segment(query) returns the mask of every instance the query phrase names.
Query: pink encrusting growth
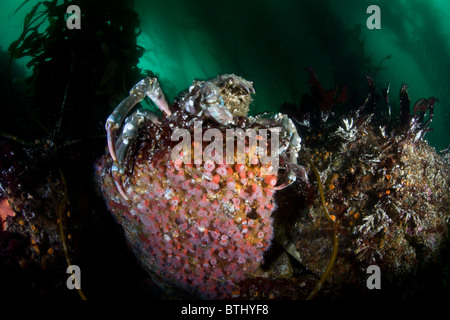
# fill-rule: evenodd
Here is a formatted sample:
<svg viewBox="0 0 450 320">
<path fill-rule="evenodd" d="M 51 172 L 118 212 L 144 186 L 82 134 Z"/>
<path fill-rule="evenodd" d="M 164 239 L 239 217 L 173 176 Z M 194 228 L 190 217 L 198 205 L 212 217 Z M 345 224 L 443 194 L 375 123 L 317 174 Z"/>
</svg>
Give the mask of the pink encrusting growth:
<svg viewBox="0 0 450 320">
<path fill-rule="evenodd" d="M 6 198 L 2 200 L 0 202 L 0 231 L 4 231 L 6 228 L 7 223 L 6 222 L 6 218 L 9 216 L 15 217 L 15 213 L 9 204 L 8 200 Z"/>
<path fill-rule="evenodd" d="M 264 252 L 270 247 L 273 235 L 273 222 L 271 215 L 275 208 L 274 196 L 277 179 L 275 175 L 267 176 L 261 173 L 268 169 L 260 163 L 252 164 L 247 157 L 245 164 L 220 164 L 207 160 L 201 163 L 187 164 L 177 159 L 170 159 L 170 147 L 163 140 L 152 144 L 148 152 L 138 156 L 129 174 L 123 176 L 122 182 L 129 201 L 124 200 L 118 192 L 110 172 L 112 161 L 109 156 L 105 156 L 97 168 L 99 177 L 109 208 L 125 230 L 127 237 L 140 260 L 153 275 L 171 283 L 177 287 L 205 298 L 228 297 L 238 286 L 239 282 L 256 274 L 262 264 Z"/>
<path fill-rule="evenodd" d="M 272 191 L 268 193 L 262 190 L 272 189 L 273 185 L 257 175 L 247 175 L 247 182 L 243 185 L 241 176 L 244 171 L 258 172 L 259 166 L 235 166 L 229 175 L 228 166 L 215 166 L 212 173 L 212 181 L 202 179 L 204 171 L 208 172 L 214 165 L 206 164 L 200 168 L 178 165 L 173 169 L 169 169 L 161 160 L 158 165 L 142 162 L 135 166 L 134 174 L 129 183 L 136 187 L 126 189 L 132 202 L 129 211 L 123 209 L 125 204 L 119 195 L 110 198 L 109 205 L 111 210 L 120 221 L 126 220 L 128 225 L 141 232 L 136 240 L 140 242 L 141 254 L 146 255 L 149 262 L 149 267 L 163 277 L 172 279 L 177 286 L 187 290 L 194 291 L 205 297 L 213 298 L 227 295 L 231 293 L 239 281 L 244 279 L 245 275 L 254 272 L 261 264 L 265 250 L 270 246 L 273 233 L 271 214 L 274 208 Z M 105 179 L 103 185 L 104 191 L 118 194 L 111 179 Z M 147 182 L 139 189 L 140 181 Z M 213 183 L 218 187 L 210 188 Z"/>
</svg>

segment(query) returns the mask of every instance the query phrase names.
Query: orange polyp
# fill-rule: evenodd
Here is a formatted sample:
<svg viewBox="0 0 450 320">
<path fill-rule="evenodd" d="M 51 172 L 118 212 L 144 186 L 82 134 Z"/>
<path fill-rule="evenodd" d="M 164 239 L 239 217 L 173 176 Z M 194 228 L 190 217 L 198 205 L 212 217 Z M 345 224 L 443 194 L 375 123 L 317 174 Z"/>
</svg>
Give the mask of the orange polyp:
<svg viewBox="0 0 450 320">
<path fill-rule="evenodd" d="M 217 174 L 213 176 L 212 181 L 213 183 L 218 184 L 220 180 L 220 176 Z"/>
<path fill-rule="evenodd" d="M 207 171 L 211 172 L 213 171 L 215 167 L 215 163 L 211 160 L 206 160 L 204 164 L 204 169 Z"/>
<path fill-rule="evenodd" d="M 171 203 L 173 206 L 177 206 L 180 200 L 180 198 L 176 196 L 171 199 Z"/>
<path fill-rule="evenodd" d="M 184 162 L 180 159 L 176 159 L 174 162 L 174 166 L 176 170 L 180 170 L 183 163 Z"/>
<path fill-rule="evenodd" d="M 259 161 L 258 157 L 256 156 L 252 156 L 250 159 L 250 164 L 254 165 L 258 165 Z"/>
<path fill-rule="evenodd" d="M 271 186 L 275 186 L 277 182 L 277 181 L 276 177 L 272 175 L 268 175 L 264 180 L 265 183 Z"/>
<path fill-rule="evenodd" d="M 220 175 L 224 177 L 225 176 L 228 174 L 228 171 L 226 167 L 224 166 L 220 166 L 216 168 L 216 172 Z"/>
<path fill-rule="evenodd" d="M 235 167 L 235 171 L 239 173 L 243 172 L 245 169 L 245 165 L 243 164 L 236 164 Z"/>
</svg>

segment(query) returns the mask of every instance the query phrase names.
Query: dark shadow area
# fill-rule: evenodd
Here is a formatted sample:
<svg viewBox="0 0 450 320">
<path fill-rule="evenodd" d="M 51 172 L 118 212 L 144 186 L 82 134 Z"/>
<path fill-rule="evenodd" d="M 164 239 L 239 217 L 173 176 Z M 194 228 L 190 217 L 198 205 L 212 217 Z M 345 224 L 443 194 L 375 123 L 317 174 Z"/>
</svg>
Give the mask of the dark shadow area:
<svg viewBox="0 0 450 320">
<path fill-rule="evenodd" d="M 0 166 L 1 200 L 6 199 L 17 214 L 11 218 L 11 232 L 2 234 L 2 246 L 9 249 L 0 252 L 1 283 L 1 297 L 52 298 L 80 299 L 75 290 L 67 290 L 66 258 L 81 268 L 83 283 L 82 290 L 89 299 L 115 298 L 120 293 L 127 292 L 127 297 L 140 296 L 157 297 L 147 274 L 143 271 L 127 246 L 121 229 L 107 211 L 94 177 L 96 160 L 105 153 L 105 139 L 104 122 L 111 111 L 128 91 L 131 86 L 141 78 L 141 72 L 136 66 L 144 50 L 135 43 L 139 31 L 139 17 L 133 9 L 133 1 L 77 1 L 82 9 L 82 30 L 69 30 L 65 24 L 67 3 L 57 5 L 57 0 L 37 4 L 25 18 L 23 35 L 9 47 L 9 54 L 1 50 L 1 87 L 3 96 L 0 139 L 1 153 Z M 25 56 L 32 58 L 27 66 L 33 72 L 26 78 L 13 59 Z M 61 219 L 65 245 L 61 240 L 60 223 Z M 45 22 L 49 22 L 48 28 L 42 28 Z M 68 248 L 66 257 L 64 245 Z"/>
</svg>

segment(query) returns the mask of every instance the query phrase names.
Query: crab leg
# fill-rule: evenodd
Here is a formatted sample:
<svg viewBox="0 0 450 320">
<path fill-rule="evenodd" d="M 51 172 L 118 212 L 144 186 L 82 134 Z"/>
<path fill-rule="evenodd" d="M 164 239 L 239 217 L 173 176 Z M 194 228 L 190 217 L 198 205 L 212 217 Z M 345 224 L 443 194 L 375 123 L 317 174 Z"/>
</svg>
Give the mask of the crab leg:
<svg viewBox="0 0 450 320">
<path fill-rule="evenodd" d="M 111 173 L 117 189 L 121 195 L 125 200 L 129 200 L 129 199 L 123 187 L 122 178 L 124 171 L 124 160 L 131 141 L 133 141 L 137 135 L 138 131 L 141 126 L 149 121 L 155 124 L 160 124 L 158 117 L 149 110 L 140 110 L 138 109 L 129 117 L 125 119 L 125 123 L 122 132 L 116 142 L 115 146 L 117 161 L 114 162 L 111 168 Z"/>
<path fill-rule="evenodd" d="M 117 189 L 122 197 L 126 200 L 130 200 L 125 191 L 123 187 L 122 180 L 122 171 L 119 167 L 118 163 L 116 162 L 114 162 L 111 168 L 111 173 Z"/>
<path fill-rule="evenodd" d="M 135 85 L 130 91 L 128 97 L 121 102 L 107 119 L 105 127 L 107 134 L 108 148 L 113 161 L 117 162 L 117 156 L 115 147 L 116 141 L 116 134 L 123 122 L 126 116 L 136 104 L 142 101 L 147 95 L 162 112 L 166 116 L 172 115 L 165 97 L 156 78 L 147 77 Z"/>
<path fill-rule="evenodd" d="M 297 177 L 301 177 L 304 181 L 300 168 L 303 168 L 297 165 L 298 154 L 301 148 L 301 139 L 294 124 L 291 119 L 284 114 L 277 114 L 278 118 L 281 125 L 283 129 L 282 130 L 285 134 L 285 140 L 289 141 L 286 151 L 288 158 L 287 168 L 288 172 L 287 180 L 284 184 L 280 185 L 275 188 L 277 190 L 283 189 L 291 184 L 296 181 Z"/>
<path fill-rule="evenodd" d="M 150 121 L 155 124 L 160 124 L 159 118 L 153 113 L 149 110 L 143 109 L 137 109 L 129 118 L 125 119 L 125 123 L 122 132 L 117 140 L 115 147 L 116 153 L 117 161 L 120 167 L 123 167 L 123 162 L 125 158 L 128 148 L 131 142 L 136 138 L 139 128 L 144 124 Z"/>
<path fill-rule="evenodd" d="M 304 180 L 301 174 L 296 172 L 296 171 L 300 172 L 302 170 L 296 170 L 296 166 L 301 167 L 297 165 L 298 154 L 301 148 L 301 139 L 295 126 L 291 119 L 286 114 L 279 113 L 269 118 L 265 117 L 265 115 L 257 116 L 256 121 L 271 125 L 275 124 L 281 126 L 281 140 L 283 143 L 280 147 L 278 152 L 280 156 L 286 154 L 287 159 L 285 159 L 287 172 L 287 181 L 273 189 L 280 190 L 285 188 L 295 182 L 298 176 Z"/>
<path fill-rule="evenodd" d="M 297 162 L 298 154 L 301 148 L 301 139 L 294 124 L 291 119 L 286 116 L 287 115 L 282 114 L 282 120 L 281 122 L 284 129 L 284 132 L 287 132 L 290 138 L 289 141 L 289 146 L 287 151 L 289 156 L 289 161 L 292 163 L 297 164 Z"/>
<path fill-rule="evenodd" d="M 309 183 L 308 176 L 304 167 L 295 163 L 288 163 L 286 164 L 287 176 L 287 181 L 282 184 L 275 187 L 274 188 L 276 191 L 281 190 L 287 187 L 297 180 L 297 178 L 299 178 L 301 182 L 307 186 L 309 186 Z"/>
</svg>

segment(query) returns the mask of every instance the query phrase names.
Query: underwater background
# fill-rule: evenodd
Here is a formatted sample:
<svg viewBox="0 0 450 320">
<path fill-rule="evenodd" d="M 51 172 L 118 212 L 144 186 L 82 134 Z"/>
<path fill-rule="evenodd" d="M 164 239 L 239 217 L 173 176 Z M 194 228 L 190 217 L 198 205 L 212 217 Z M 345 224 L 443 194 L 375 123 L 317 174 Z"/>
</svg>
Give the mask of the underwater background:
<svg viewBox="0 0 450 320">
<path fill-rule="evenodd" d="M 21 1 L 5 0 L 0 2 L 0 92 L 2 96 L 0 130 L 3 138 L 14 137 L 17 141 L 52 140 L 48 145 L 60 145 L 59 156 L 47 155 L 50 176 L 60 182 L 59 171 L 54 164 L 58 162 L 67 177 L 79 177 L 70 190 L 81 190 L 92 183 L 93 161 L 104 152 L 104 123 L 107 116 L 141 77 L 141 71 L 157 76 L 168 100 L 173 101 L 177 94 L 190 86 L 193 80 L 205 80 L 220 74 L 233 73 L 253 82 L 256 93 L 251 112 L 279 111 L 284 103 L 299 104 L 304 94 L 309 92 L 307 67 L 312 66 L 324 88 L 349 87 L 348 102 L 332 109 L 338 115 L 364 100 L 367 93 L 367 73 L 373 77 L 376 88 L 380 91 L 390 85 L 390 98 L 393 118 L 399 116 L 399 94 L 402 84 L 407 83 L 411 104 L 422 98 L 436 97 L 440 100 L 435 105 L 431 129 L 423 138 L 439 152 L 449 147 L 450 143 L 450 0 L 340 1 L 323 0 L 237 1 L 96 1 L 68 1 L 67 4 L 78 4 L 81 9 L 81 30 L 69 30 L 80 33 L 75 44 L 67 45 L 64 10 L 50 19 L 44 19 L 35 34 L 44 33 L 49 26 L 55 26 L 57 38 L 45 34 L 40 46 L 31 39 L 16 50 L 16 59 L 10 60 L 11 45 L 21 37 L 27 14 L 39 1 L 26 1 L 18 11 Z M 80 260 L 88 264 L 84 282 L 91 297 L 101 296 L 114 288 L 133 289 L 135 295 L 158 295 L 151 286 L 145 287 L 146 276 L 124 244 L 121 233 L 112 218 L 92 207 L 102 206 L 98 195 L 78 195 L 82 200 L 72 212 L 83 212 L 73 224 L 72 236 L 79 239 L 72 246 L 77 248 Z M 116 273 L 103 265 L 112 257 L 121 257 L 119 265 L 129 277 L 112 284 L 106 280 Z M 381 11 L 381 29 L 369 29 L 366 24 L 371 14 L 365 12 L 370 5 L 378 5 Z M 27 279 L 14 288 L 20 296 L 27 289 L 31 298 L 38 291 L 39 281 L 29 288 Z M 67 92 L 72 92 L 74 104 L 61 111 L 61 102 L 66 100 Z M 440 270 L 446 277 L 442 292 L 448 295 L 448 264 Z M 29 103 L 28 94 L 32 94 L 43 107 L 37 110 Z M 43 284 L 44 290 L 36 295 L 59 295 Z M 21 277 L 17 274 L 2 288 L 9 288 Z M 60 289 L 73 299 L 63 280 Z M 115 28 L 101 29 L 96 21 L 106 24 Z M 31 83 L 24 78 L 30 77 L 35 86 L 31 91 L 26 89 Z M 63 1 L 45 1 L 52 4 L 62 6 Z M 84 103 L 86 108 L 81 110 L 74 107 Z M 46 77 L 55 81 L 46 84 Z M 44 66 L 51 66 L 46 72 Z"/>
</svg>

